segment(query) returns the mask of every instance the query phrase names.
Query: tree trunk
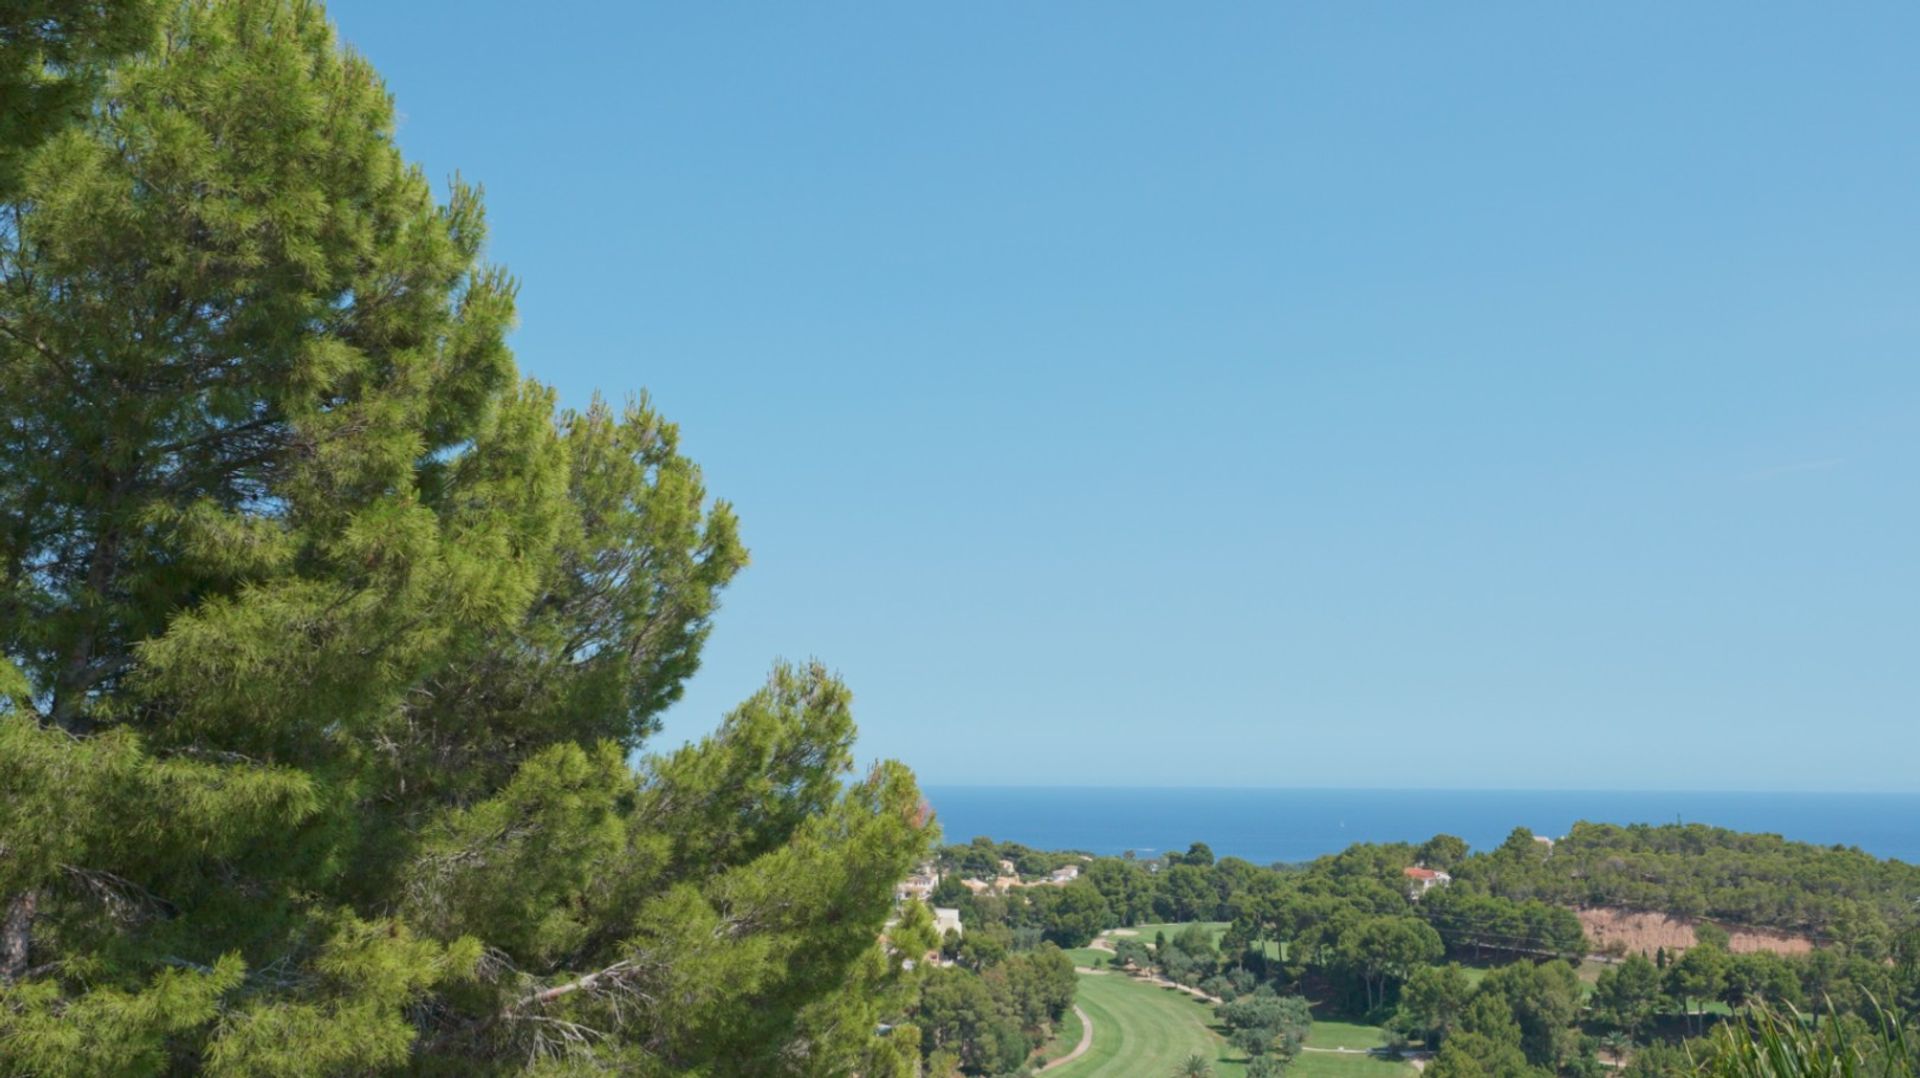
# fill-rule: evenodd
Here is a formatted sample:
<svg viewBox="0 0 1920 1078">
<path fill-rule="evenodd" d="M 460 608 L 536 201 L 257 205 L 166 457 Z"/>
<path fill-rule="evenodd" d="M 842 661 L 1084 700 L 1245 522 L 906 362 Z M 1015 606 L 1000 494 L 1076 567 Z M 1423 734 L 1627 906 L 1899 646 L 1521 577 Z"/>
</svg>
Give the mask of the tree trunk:
<svg viewBox="0 0 1920 1078">
<path fill-rule="evenodd" d="M 11 983 L 24 975 L 29 967 L 33 922 L 37 911 L 38 891 L 29 890 L 13 898 L 7 906 L 4 921 L 0 921 L 0 983 Z"/>
</svg>

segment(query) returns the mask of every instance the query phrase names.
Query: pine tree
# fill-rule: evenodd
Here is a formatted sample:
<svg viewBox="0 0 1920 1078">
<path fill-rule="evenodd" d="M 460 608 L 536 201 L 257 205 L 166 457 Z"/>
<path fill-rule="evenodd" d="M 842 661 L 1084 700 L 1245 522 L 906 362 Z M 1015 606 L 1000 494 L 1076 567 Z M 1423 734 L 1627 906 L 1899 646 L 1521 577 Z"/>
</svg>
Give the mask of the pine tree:
<svg viewBox="0 0 1920 1078">
<path fill-rule="evenodd" d="M 631 764 L 696 665 L 721 591 L 747 560 L 730 507 L 710 500 L 675 431 L 646 401 L 557 413 L 552 392 L 519 376 L 506 345 L 515 284 L 484 259 L 480 194 L 457 181 L 443 204 L 395 148 L 390 97 L 366 62 L 340 49 L 319 6 L 299 0 L 189 0 L 169 9 L 148 44 L 114 69 L 80 123 L 36 136 L 0 231 L 0 1074 L 556 1073 L 842 1074 L 859 1068 L 900 960 L 878 941 L 893 888 L 930 842 L 911 774 L 889 762 L 852 781 L 850 694 L 819 665 L 784 667 L 701 743 Z"/>
<path fill-rule="evenodd" d="M 21 166 L 30 152 L 63 126 L 84 116 L 104 64 L 139 48 L 151 35 L 156 8 L 151 0 L 9 0 L 0 7 L 0 123 L 0 197 L 16 192 Z"/>
</svg>

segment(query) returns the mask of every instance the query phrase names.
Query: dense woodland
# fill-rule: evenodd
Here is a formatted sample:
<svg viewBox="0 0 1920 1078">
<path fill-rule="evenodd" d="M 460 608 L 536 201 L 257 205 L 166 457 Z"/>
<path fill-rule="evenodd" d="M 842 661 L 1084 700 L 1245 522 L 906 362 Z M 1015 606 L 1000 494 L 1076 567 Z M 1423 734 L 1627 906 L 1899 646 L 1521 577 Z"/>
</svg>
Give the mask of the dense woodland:
<svg viewBox="0 0 1920 1078">
<path fill-rule="evenodd" d="M 1603 1074 L 1620 1062 L 1635 1076 L 1691 1073 L 1726 1045 L 1708 1036 L 1725 1016 L 1788 1007 L 1857 1032 L 1883 1018 L 1920 1023 L 1920 878 L 1913 867 L 1863 854 L 1696 826 L 1614 828 L 1583 824 L 1551 847 L 1521 828 L 1494 850 L 1471 853 L 1463 841 L 1443 834 L 1421 844 L 1359 845 L 1304 865 L 1258 866 L 1233 858 L 1216 859 L 1204 843 L 1152 860 L 1038 851 L 985 839 L 942 849 L 938 863 L 948 871 L 933 899 L 983 927 L 960 943 L 959 953 L 988 945 L 1046 940 L 1081 947 L 1097 930 L 1157 922 L 1229 922 L 1219 939 L 1196 929 L 1164 940 L 1119 938 L 1111 962 L 1122 969 L 1148 970 L 1222 998 L 1222 1025 L 1242 999 L 1309 997 L 1327 1012 L 1385 1024 L 1406 1042 L 1439 1050 L 1428 1075 Z M 1570 905 L 1581 898 L 1659 911 L 1713 913 L 1729 922 L 1817 931 L 1820 945 L 1805 957 L 1729 953 L 1726 928 L 1707 920 L 1698 927 L 1700 945 L 1674 954 L 1598 956 L 1578 973 L 1591 948 Z M 1004 857 L 1037 884 L 977 897 L 961 881 L 989 872 Z M 1417 865 L 1447 870 L 1454 882 L 1422 893 L 1403 871 Z M 1081 864 L 1081 878 L 1062 887 L 1040 883 L 1055 867 Z"/>
<path fill-rule="evenodd" d="M 1800 932 L 1858 950 L 1886 949 L 1896 934 L 1920 921 L 1920 866 L 1875 858 L 1857 849 L 1788 842 L 1778 836 L 1746 834 L 1701 825 L 1631 826 L 1580 823 L 1554 845 L 1550 858 L 1523 847 L 1502 849 L 1461 861 L 1454 875 L 1491 893 L 1514 899 L 1538 899 L 1565 906 L 1614 906 L 1701 917 L 1723 922 Z"/>
</svg>

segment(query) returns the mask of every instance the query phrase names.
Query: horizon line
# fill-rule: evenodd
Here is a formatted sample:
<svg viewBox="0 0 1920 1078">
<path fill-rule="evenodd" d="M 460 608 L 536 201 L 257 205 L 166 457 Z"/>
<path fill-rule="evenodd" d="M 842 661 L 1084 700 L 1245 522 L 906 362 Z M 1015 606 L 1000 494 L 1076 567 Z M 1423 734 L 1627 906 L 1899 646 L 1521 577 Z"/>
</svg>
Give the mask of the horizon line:
<svg viewBox="0 0 1920 1078">
<path fill-rule="evenodd" d="M 921 789 L 1055 789 L 1100 790 L 1346 792 L 1585 794 L 1652 794 L 1794 796 L 1871 796 L 1920 797 L 1920 789 L 1784 789 L 1632 787 L 1510 787 L 1373 785 L 1350 786 L 1216 784 L 1094 783 L 1043 782 L 922 782 Z"/>
</svg>

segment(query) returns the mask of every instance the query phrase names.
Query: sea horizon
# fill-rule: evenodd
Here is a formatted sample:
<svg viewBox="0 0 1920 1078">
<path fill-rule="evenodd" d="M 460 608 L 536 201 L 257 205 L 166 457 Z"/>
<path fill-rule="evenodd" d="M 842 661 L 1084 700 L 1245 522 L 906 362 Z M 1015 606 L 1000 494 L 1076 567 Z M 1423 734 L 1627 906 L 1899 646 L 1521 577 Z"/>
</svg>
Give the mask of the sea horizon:
<svg viewBox="0 0 1920 1078">
<path fill-rule="evenodd" d="M 949 844 L 982 835 L 1044 849 L 1072 849 L 1094 854 L 1151 856 L 1201 840 L 1219 856 L 1235 856 L 1260 864 L 1304 862 L 1360 842 L 1419 842 L 1438 833 L 1455 834 L 1480 851 L 1495 846 L 1517 826 L 1558 839 L 1577 821 L 1624 825 L 1684 822 L 1773 835 L 1816 845 L 1856 847 L 1876 857 L 1920 863 L 1920 792 L 1872 791 L 1556 790 L 1456 788 L 1046 785 L 1006 784 L 930 784 L 923 788 Z"/>
</svg>

